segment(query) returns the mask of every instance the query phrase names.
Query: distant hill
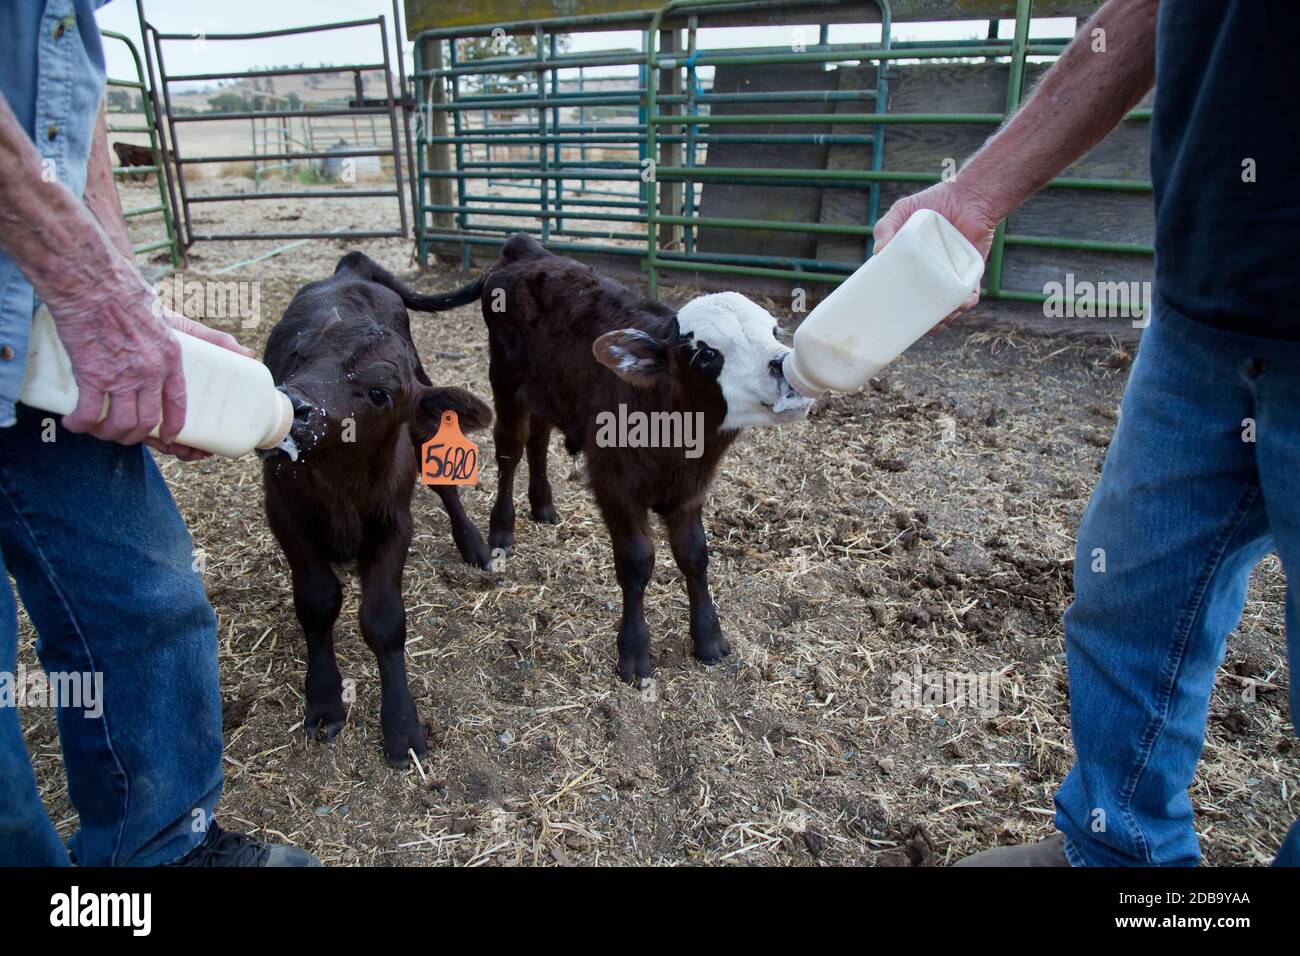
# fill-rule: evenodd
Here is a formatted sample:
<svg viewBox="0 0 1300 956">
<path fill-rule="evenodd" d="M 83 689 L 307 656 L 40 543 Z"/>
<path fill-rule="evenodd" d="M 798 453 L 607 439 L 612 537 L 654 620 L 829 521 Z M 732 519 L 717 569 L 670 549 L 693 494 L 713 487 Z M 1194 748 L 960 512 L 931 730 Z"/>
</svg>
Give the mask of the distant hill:
<svg viewBox="0 0 1300 956">
<path fill-rule="evenodd" d="M 203 87 L 172 90 L 173 109 L 179 112 L 211 112 L 214 108 L 211 101 L 215 99 L 231 104 L 241 100 L 251 103 L 254 97 L 276 97 L 287 105 L 299 106 L 307 104 L 342 103 L 355 97 L 355 84 L 353 72 L 339 72 L 302 75 L 255 77 L 217 83 Z M 386 94 L 382 69 L 361 72 L 364 96 L 378 99 Z M 392 77 L 394 95 L 398 92 L 397 76 Z"/>
</svg>

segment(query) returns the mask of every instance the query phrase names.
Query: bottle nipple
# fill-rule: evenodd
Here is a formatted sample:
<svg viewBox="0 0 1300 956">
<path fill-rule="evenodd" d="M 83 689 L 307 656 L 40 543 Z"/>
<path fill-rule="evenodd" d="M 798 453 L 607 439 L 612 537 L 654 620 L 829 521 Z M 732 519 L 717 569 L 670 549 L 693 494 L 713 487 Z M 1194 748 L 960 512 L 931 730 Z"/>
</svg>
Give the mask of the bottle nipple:
<svg viewBox="0 0 1300 956">
<path fill-rule="evenodd" d="M 277 389 L 276 392 L 279 415 L 275 426 L 267 435 L 265 441 L 257 446 L 264 450 L 278 448 L 288 437 L 294 421 L 294 410 L 292 404 L 287 395 Z"/>
<path fill-rule="evenodd" d="M 810 382 L 799 373 L 794 351 L 790 351 L 784 358 L 782 364 L 782 373 L 789 385 L 801 395 L 807 398 L 816 398 L 826 394 L 827 390 L 819 387 Z"/>
</svg>

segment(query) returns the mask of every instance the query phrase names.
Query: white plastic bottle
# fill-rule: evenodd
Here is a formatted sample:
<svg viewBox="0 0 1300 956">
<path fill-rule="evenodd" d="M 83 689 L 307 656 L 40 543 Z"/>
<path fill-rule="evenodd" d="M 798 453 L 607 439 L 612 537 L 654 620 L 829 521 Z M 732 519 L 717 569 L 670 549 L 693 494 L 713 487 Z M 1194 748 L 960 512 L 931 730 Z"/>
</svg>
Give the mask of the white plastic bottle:
<svg viewBox="0 0 1300 956">
<path fill-rule="evenodd" d="M 791 387 L 812 398 L 829 391 L 846 392 L 855 391 L 964 302 L 977 287 L 984 268 L 984 258 L 962 234 L 937 212 L 925 208 L 914 212 L 880 253 L 872 257 L 820 303 L 794 332 L 794 350 L 784 359 L 783 372 Z"/>
<path fill-rule="evenodd" d="M 286 440 L 293 421 L 293 408 L 287 396 L 275 387 L 270 371 L 260 362 L 183 333 L 173 331 L 180 343 L 187 398 L 185 423 L 176 440 L 180 444 L 232 458 L 240 457 L 256 448 L 275 448 Z M 76 407 L 79 393 L 68 355 L 57 334 L 55 323 L 47 308 L 41 305 L 34 314 L 24 381 L 18 401 L 31 407 L 62 415 L 70 414 Z"/>
</svg>

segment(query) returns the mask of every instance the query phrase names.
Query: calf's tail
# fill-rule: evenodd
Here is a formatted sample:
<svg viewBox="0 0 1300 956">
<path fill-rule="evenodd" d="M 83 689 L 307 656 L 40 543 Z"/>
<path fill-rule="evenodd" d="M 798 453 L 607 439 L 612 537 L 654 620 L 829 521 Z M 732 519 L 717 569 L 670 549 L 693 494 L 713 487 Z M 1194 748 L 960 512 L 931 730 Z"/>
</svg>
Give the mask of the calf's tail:
<svg viewBox="0 0 1300 956">
<path fill-rule="evenodd" d="M 424 312 L 440 312 L 471 303 L 479 299 L 483 291 L 486 275 L 481 275 L 465 286 L 449 293 L 425 294 L 411 289 L 384 268 L 360 252 L 351 252 L 341 258 L 336 268 L 336 273 L 345 269 L 387 288 L 398 294 L 407 308 Z"/>
<path fill-rule="evenodd" d="M 468 284 L 452 292 L 437 294 L 423 294 L 398 286 L 389 286 L 402 297 L 404 303 L 409 309 L 426 312 L 437 312 L 447 310 L 480 300 L 484 287 L 486 276 L 480 275 Z"/>
</svg>

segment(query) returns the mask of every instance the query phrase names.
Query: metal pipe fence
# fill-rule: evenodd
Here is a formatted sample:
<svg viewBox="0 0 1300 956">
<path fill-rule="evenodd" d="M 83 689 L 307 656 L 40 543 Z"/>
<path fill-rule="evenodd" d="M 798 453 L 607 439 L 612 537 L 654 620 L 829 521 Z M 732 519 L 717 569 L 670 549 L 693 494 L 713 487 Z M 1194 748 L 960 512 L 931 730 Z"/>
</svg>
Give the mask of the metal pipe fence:
<svg viewBox="0 0 1300 956">
<path fill-rule="evenodd" d="M 652 293 L 663 270 L 711 273 L 833 284 L 842 281 L 861 263 L 786 255 L 753 255 L 699 248 L 702 228 L 859 237 L 868 240 L 881 210 L 881 187 L 889 183 L 932 184 L 943 178 L 934 170 L 892 168 L 886 162 L 884 139 L 888 129 L 956 125 L 995 128 L 1019 107 L 1028 59 L 1060 56 L 1070 38 L 1030 39 L 1031 0 L 1017 0 L 1013 36 L 947 41 L 893 41 L 890 0 L 672 0 L 653 13 L 623 13 L 421 31 L 415 38 L 415 81 L 420 114 L 417 125 L 414 212 L 418 256 L 425 262 L 431 248 L 458 247 L 465 266 L 474 247 L 498 245 L 513 231 L 531 232 L 556 251 L 639 257 Z M 891 112 L 886 66 L 950 61 L 1007 63 L 1006 105 L 997 112 Z M 712 17 L 787 11 L 792 23 L 815 21 L 817 10 L 874 8 L 881 35 L 878 43 L 831 43 L 824 23 L 818 41 L 802 47 L 705 48 L 700 43 Z M 866 194 L 867 215 L 859 222 L 812 222 L 699 214 L 702 192 L 712 184 L 850 190 Z M 699 72 L 708 67 L 873 65 L 875 80 L 862 89 L 742 91 L 712 90 Z M 1003 221 L 996 230 L 983 292 L 987 297 L 1043 302 L 1045 294 L 1005 287 L 1007 251 L 1013 248 L 1151 256 L 1152 244 L 1012 233 Z M 871 151 L 860 168 L 819 169 L 706 164 L 710 147 L 752 145 L 765 147 L 852 146 Z M 558 39 L 562 33 L 614 29 L 637 29 L 643 51 L 564 52 Z M 1046 187 L 1108 193 L 1151 193 L 1150 182 L 1109 177 L 1062 176 Z M 529 55 L 465 56 L 472 40 L 500 34 L 532 37 Z M 427 193 L 438 182 L 454 183 L 454 198 L 431 200 Z M 453 161 L 431 169 L 432 150 L 446 150 Z M 453 132 L 436 133 L 435 116 L 450 116 Z M 848 107 L 853 112 L 813 112 L 814 104 Z M 1133 110 L 1125 121 L 1149 121 L 1151 110 Z M 766 114 L 756 107 L 790 103 L 790 109 Z M 490 82 L 493 77 L 515 77 L 512 85 Z"/>
<path fill-rule="evenodd" d="M 396 86 L 388 42 L 388 24 L 383 16 L 256 32 L 204 34 L 204 42 L 241 42 L 359 28 L 376 29 L 381 50 L 376 60 L 342 66 L 282 67 L 223 73 L 168 74 L 164 47 L 167 42 L 194 40 L 193 34 L 161 32 L 146 20 L 142 0 L 137 1 L 147 65 L 146 76 L 158 78 L 150 95 L 156 109 L 160 91 L 166 124 L 161 128 L 170 147 L 174 177 L 168 181 L 169 202 L 179 244 L 183 250 L 196 241 L 279 239 L 406 237 L 410 235 L 404 184 L 413 168 L 412 145 L 403 107 L 410 104 L 404 95 L 405 69 L 399 57 Z M 320 199 L 393 198 L 401 228 L 258 233 L 196 232 L 191 209 L 198 204 L 244 202 L 269 199 L 319 200 Z M 172 84 L 184 82 L 208 82 L 293 76 L 333 76 L 350 72 L 354 75 L 356 97 L 341 105 L 288 107 L 284 98 L 260 92 L 253 94 L 251 109 L 226 112 L 181 113 L 173 102 Z M 290 173 L 296 161 L 327 163 L 368 157 L 387 158 L 392 162 L 393 188 L 264 191 L 260 183 L 268 168 Z M 187 124 L 249 122 L 252 133 L 251 151 L 246 154 L 188 155 L 177 135 Z M 198 194 L 191 192 L 192 170 L 199 167 L 248 161 L 253 167 L 254 191 Z M 364 116 L 372 131 L 369 144 L 341 151 L 317 148 L 312 124 L 327 124 L 331 118 L 350 119 L 354 122 Z M 363 72 L 382 73 L 382 96 L 373 99 L 364 96 Z M 405 132 L 407 157 L 403 160 L 399 122 Z M 289 126 L 294 119 L 302 120 L 300 134 Z"/>
<path fill-rule="evenodd" d="M 177 235 L 166 187 L 166 158 L 159 142 L 157 119 L 139 52 L 129 38 L 117 32 L 103 30 L 101 35 L 121 42 L 127 47 L 136 70 L 136 80 L 108 77 L 106 86 L 113 88 L 135 90 L 139 96 L 144 122 L 143 126 L 113 124 L 106 113 L 106 128 L 109 133 L 147 134 L 152 158 L 151 164 L 144 166 L 118 166 L 113 169 L 114 177 L 121 177 L 154 174 L 160 202 L 144 207 L 123 207 L 123 216 L 128 219 L 161 214 L 165 234 L 162 238 L 146 240 L 133 246 L 133 252 L 140 254 L 164 248 L 168 250 L 173 269 L 179 267 L 181 258 Z"/>
</svg>

